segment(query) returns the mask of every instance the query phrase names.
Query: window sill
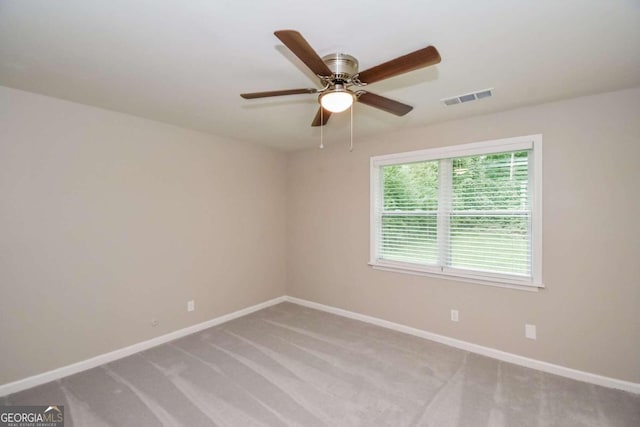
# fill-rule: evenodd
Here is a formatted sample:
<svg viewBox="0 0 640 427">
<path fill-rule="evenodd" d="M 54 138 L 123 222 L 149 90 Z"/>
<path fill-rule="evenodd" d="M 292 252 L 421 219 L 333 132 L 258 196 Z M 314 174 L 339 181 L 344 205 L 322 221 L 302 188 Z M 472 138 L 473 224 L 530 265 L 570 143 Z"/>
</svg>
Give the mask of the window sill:
<svg viewBox="0 0 640 427">
<path fill-rule="evenodd" d="M 542 284 L 532 284 L 506 280 L 507 279 L 496 279 L 489 277 L 474 277 L 431 270 L 423 269 L 418 266 L 406 265 L 400 265 L 393 263 L 389 263 L 378 261 L 368 263 L 373 269 L 415 275 L 424 276 L 477 284 L 488 286 L 498 287 L 525 291 L 530 292 L 537 292 L 545 286 Z"/>
</svg>

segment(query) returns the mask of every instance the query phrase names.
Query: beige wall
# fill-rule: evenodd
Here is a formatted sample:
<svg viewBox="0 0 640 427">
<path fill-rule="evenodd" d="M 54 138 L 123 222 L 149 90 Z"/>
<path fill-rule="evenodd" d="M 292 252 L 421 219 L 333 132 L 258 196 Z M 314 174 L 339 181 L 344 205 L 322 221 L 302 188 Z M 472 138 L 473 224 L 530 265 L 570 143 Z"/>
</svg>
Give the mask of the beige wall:
<svg viewBox="0 0 640 427">
<path fill-rule="evenodd" d="M 367 141 L 356 141 L 355 152 L 349 153 L 346 141 L 331 141 L 325 150 L 310 149 L 286 155 L 266 149 L 125 115 L 0 87 L 0 384 L 53 369 L 176 330 L 287 293 L 291 295 L 363 313 L 475 343 L 598 374 L 640 383 L 640 208 L 638 159 L 640 155 L 640 88 L 505 112 L 389 134 Z M 372 270 L 369 266 L 369 157 L 374 155 L 542 132 L 544 141 L 544 291 L 534 293 Z M 538 341 L 524 339 L 524 322 L 538 325 Z M 460 323 L 449 322 L 450 308 L 460 309 Z M 186 300 L 196 299 L 197 311 L 186 313 Z M 150 326 L 152 317 L 161 320 L 157 329 Z"/>
<path fill-rule="evenodd" d="M 0 384 L 50 370 L 222 315 L 285 294 L 285 155 L 270 150 L 117 113 L 0 87 Z M 186 301 L 196 300 L 196 312 L 186 313 Z M 152 317 L 160 320 L 158 328 L 150 327 Z"/>
<path fill-rule="evenodd" d="M 367 141 L 356 141 L 355 151 L 348 153 L 348 141 L 334 141 L 323 151 L 312 149 L 288 155 L 288 291 L 290 295 L 370 315 L 455 338 L 552 363 L 633 382 L 640 382 L 640 88 L 629 90 L 520 109 L 383 135 Z M 369 156 L 537 133 L 543 134 L 543 243 L 543 279 L 547 288 L 536 293 L 374 270 L 367 265 L 369 254 Z M 524 339 L 524 323 L 537 324 L 538 341 Z M 449 322 L 450 308 L 460 309 L 460 323 Z"/>
</svg>

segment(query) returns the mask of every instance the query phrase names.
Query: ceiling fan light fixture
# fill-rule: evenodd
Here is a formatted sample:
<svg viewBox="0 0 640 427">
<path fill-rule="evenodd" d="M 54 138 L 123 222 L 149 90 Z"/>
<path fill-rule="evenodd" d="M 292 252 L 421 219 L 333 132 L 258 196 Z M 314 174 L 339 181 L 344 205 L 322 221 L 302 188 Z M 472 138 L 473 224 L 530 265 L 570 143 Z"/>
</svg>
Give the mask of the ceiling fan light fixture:
<svg viewBox="0 0 640 427">
<path fill-rule="evenodd" d="M 333 113 L 338 113 L 347 110 L 354 103 L 354 96 L 352 92 L 347 90 L 342 87 L 336 87 L 336 88 L 320 95 L 320 102 L 323 108 Z"/>
<path fill-rule="evenodd" d="M 302 94 L 319 94 L 318 99 L 320 106 L 311 124 L 313 127 L 326 125 L 331 113 L 339 113 L 351 108 L 355 101 L 401 117 L 413 110 L 412 106 L 360 89 L 360 87 L 439 63 L 441 59 L 440 54 L 434 46 L 428 46 L 359 72 L 359 64 L 356 58 L 350 55 L 338 52 L 320 57 L 299 32 L 294 30 L 278 30 L 273 33 L 281 42 L 319 78 L 322 89 L 312 88 L 289 89 L 263 92 L 243 93 L 239 96 L 245 99 L 250 99 Z M 354 85 L 353 91 L 348 89 Z"/>
</svg>

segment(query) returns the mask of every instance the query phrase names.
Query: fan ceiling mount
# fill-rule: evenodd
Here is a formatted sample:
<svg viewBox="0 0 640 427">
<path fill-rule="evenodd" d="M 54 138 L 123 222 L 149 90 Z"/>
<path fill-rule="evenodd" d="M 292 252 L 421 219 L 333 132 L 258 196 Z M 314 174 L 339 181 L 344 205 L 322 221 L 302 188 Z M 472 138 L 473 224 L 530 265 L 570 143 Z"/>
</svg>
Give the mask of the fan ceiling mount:
<svg viewBox="0 0 640 427">
<path fill-rule="evenodd" d="M 274 33 L 310 70 L 314 72 L 323 86 L 321 89 L 311 88 L 293 89 L 263 92 L 247 93 L 240 94 L 242 98 L 249 99 L 300 94 L 319 94 L 318 100 L 321 105 L 313 121 L 311 126 L 322 126 L 326 124 L 331 114 L 346 110 L 356 101 L 393 114 L 401 117 L 412 110 L 412 106 L 372 93 L 361 88 L 369 84 L 435 64 L 441 61 L 440 55 L 435 47 L 429 46 L 360 72 L 358 68 L 359 64 L 355 57 L 342 53 L 335 53 L 320 57 L 299 32 L 292 30 L 281 30 Z"/>
</svg>

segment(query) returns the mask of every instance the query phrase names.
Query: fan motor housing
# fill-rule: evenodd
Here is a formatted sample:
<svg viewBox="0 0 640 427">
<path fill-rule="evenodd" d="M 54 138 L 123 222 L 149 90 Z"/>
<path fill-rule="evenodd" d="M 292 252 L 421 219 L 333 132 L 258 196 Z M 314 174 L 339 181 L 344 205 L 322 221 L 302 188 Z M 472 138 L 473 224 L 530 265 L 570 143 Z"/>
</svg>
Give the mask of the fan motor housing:
<svg viewBox="0 0 640 427">
<path fill-rule="evenodd" d="M 358 62 L 356 58 L 348 54 L 336 53 L 325 55 L 322 59 L 332 72 L 335 79 L 342 80 L 347 80 L 358 72 Z"/>
</svg>

